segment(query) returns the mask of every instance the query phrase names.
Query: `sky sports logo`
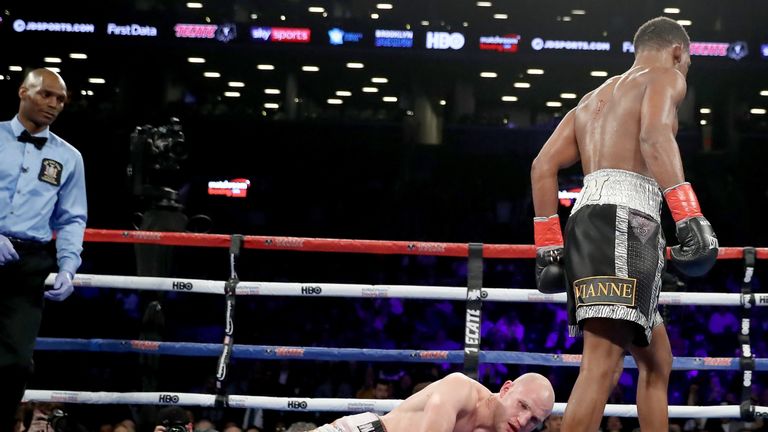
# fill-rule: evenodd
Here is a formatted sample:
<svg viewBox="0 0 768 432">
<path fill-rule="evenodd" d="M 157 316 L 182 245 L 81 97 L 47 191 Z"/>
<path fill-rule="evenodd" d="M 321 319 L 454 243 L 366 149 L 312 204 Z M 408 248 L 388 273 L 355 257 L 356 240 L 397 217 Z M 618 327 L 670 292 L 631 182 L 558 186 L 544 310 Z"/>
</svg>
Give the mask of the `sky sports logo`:
<svg viewBox="0 0 768 432">
<path fill-rule="evenodd" d="M 273 27 L 251 27 L 251 37 L 255 40 L 265 42 L 290 43 L 309 43 L 311 39 L 311 30 L 308 28 L 295 28 Z"/>
</svg>

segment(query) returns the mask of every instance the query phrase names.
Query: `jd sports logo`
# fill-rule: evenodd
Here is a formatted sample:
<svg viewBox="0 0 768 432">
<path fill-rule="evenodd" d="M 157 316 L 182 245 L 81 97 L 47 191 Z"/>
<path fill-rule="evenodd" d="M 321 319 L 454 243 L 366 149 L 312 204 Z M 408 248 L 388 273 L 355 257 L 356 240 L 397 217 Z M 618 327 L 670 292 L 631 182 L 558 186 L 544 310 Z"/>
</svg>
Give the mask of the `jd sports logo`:
<svg viewBox="0 0 768 432">
<path fill-rule="evenodd" d="M 592 277 L 580 279 L 573 283 L 573 288 L 577 306 L 597 304 L 610 304 L 630 306 L 635 307 L 636 279 L 610 276 L 603 276 L 599 277 Z"/>
</svg>

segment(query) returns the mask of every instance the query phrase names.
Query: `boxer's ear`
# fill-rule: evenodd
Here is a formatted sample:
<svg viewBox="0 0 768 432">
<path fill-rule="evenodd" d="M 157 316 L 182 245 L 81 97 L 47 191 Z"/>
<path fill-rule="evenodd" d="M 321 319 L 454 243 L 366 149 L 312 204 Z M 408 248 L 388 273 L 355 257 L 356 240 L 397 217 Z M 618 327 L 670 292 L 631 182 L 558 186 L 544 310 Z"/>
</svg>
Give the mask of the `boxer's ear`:
<svg viewBox="0 0 768 432">
<path fill-rule="evenodd" d="M 506 380 L 500 389 L 499 394 L 500 397 L 504 397 L 504 395 L 510 391 L 514 385 L 514 384 L 515 383 L 510 380 Z"/>
<path fill-rule="evenodd" d="M 677 65 L 681 63 L 683 59 L 684 51 L 683 46 L 680 44 L 675 44 L 672 48 L 672 53 L 674 61 L 674 64 Z"/>
</svg>

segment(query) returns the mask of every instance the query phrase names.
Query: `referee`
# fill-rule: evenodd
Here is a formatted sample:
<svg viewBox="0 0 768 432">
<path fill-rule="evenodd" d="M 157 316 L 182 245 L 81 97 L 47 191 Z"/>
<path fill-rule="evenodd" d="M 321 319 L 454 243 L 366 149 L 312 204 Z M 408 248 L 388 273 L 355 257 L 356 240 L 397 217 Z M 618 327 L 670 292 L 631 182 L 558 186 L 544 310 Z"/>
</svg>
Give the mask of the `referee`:
<svg viewBox="0 0 768 432">
<path fill-rule="evenodd" d="M 81 262 L 82 243 L 87 217 L 87 206 L 82 155 L 71 145 L 50 131 L 49 127 L 63 109 L 67 98 L 66 85 L 59 74 L 47 69 L 36 69 L 27 74 L 18 91 L 20 102 L 18 114 L 10 121 L 0 122 L 0 432 L 13 431 L 16 411 L 31 373 L 33 349 L 42 318 L 43 297 L 56 301 L 64 301 L 73 291 L 72 280 Z M 57 272 L 53 288 L 45 292 L 45 280 L 50 272 Z"/>
</svg>

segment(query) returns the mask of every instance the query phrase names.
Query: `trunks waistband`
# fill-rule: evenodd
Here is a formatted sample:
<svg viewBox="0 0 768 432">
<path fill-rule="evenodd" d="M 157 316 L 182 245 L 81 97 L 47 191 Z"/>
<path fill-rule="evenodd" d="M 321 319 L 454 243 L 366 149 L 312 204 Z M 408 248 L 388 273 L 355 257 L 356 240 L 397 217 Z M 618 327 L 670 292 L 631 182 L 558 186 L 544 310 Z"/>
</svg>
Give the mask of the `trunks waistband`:
<svg viewBox="0 0 768 432">
<path fill-rule="evenodd" d="M 660 222 L 660 214 L 663 198 L 661 190 L 655 180 L 637 173 L 618 169 L 601 169 L 584 176 L 584 185 L 571 214 L 575 214 L 580 208 L 589 205 L 610 204 L 624 206 L 640 211 Z"/>
</svg>

